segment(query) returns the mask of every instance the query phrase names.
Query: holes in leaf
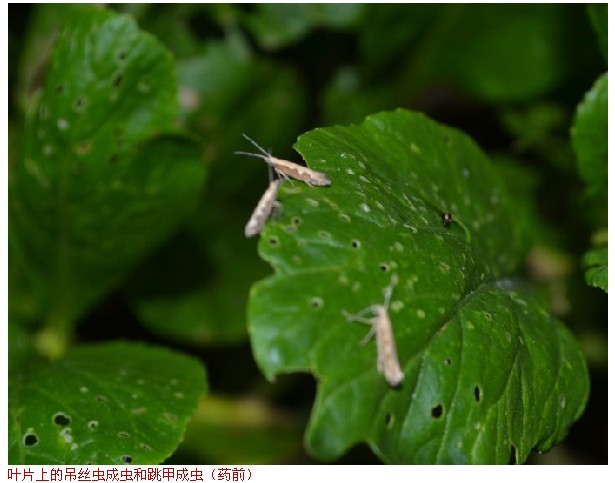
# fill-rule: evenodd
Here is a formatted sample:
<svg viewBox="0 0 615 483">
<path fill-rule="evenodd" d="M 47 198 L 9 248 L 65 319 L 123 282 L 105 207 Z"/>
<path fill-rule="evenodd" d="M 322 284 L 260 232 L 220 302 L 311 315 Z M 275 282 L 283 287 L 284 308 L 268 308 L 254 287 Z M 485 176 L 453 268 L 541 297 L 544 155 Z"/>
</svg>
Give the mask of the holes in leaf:
<svg viewBox="0 0 615 483">
<path fill-rule="evenodd" d="M 140 443 L 139 446 L 140 448 L 148 451 L 152 451 L 152 448 L 148 445 L 144 443 Z"/>
<path fill-rule="evenodd" d="M 271 236 L 268 240 L 268 242 L 271 247 L 275 247 L 279 246 L 280 243 L 278 238 L 275 236 Z"/>
<path fill-rule="evenodd" d="M 56 93 L 61 94 L 65 91 L 65 85 L 63 84 L 59 84 L 56 88 Z"/>
<path fill-rule="evenodd" d="M 80 113 L 84 111 L 85 110 L 86 102 L 85 98 L 81 97 L 79 97 L 73 104 L 73 110 L 76 112 Z"/>
<path fill-rule="evenodd" d="M 297 232 L 296 231 L 296 227 L 293 225 L 289 225 L 285 227 L 285 231 L 290 234 Z"/>
<path fill-rule="evenodd" d="M 360 249 L 361 247 L 361 243 L 360 241 L 355 239 L 351 241 L 351 247 L 355 249 Z"/>
<path fill-rule="evenodd" d="M 132 456 L 128 455 L 123 455 L 122 458 L 122 462 L 125 464 L 131 464 L 133 460 Z"/>
<path fill-rule="evenodd" d="M 475 385 L 474 390 L 474 397 L 476 401 L 476 402 L 480 402 L 482 397 L 482 393 L 481 388 L 477 385 Z"/>
<path fill-rule="evenodd" d="M 23 442 L 26 447 L 32 447 L 37 445 L 39 441 L 38 437 L 34 434 L 26 434 L 23 439 Z"/>
<path fill-rule="evenodd" d="M 117 52 L 117 60 L 121 62 L 125 61 L 127 57 L 128 53 L 128 52 L 122 49 Z"/>
<path fill-rule="evenodd" d="M 483 314 L 486 320 L 492 321 L 492 317 L 491 313 L 487 312 L 483 312 Z"/>
<path fill-rule="evenodd" d="M 340 213 L 338 216 L 338 218 L 342 221 L 350 223 L 351 221 L 351 220 L 350 216 L 344 213 Z"/>
<path fill-rule="evenodd" d="M 444 360 L 444 364 L 447 366 L 451 366 L 452 362 L 452 359 L 451 358 L 447 358 Z"/>
<path fill-rule="evenodd" d="M 292 224 L 297 226 L 301 224 L 302 223 L 302 219 L 299 217 L 296 216 L 291 219 Z"/>
<path fill-rule="evenodd" d="M 320 230 L 318 233 L 319 238 L 326 241 L 331 240 L 332 236 L 331 233 L 323 230 Z"/>
<path fill-rule="evenodd" d="M 59 413 L 54 414 L 53 419 L 54 424 L 61 427 L 65 427 L 69 425 L 71 421 L 70 417 L 63 413 L 59 412 Z"/>
<path fill-rule="evenodd" d="M 117 436 L 122 439 L 127 439 L 131 438 L 131 434 L 127 432 L 123 431 L 121 431 L 117 433 Z"/>
<path fill-rule="evenodd" d="M 390 268 L 389 264 L 383 262 L 378 265 L 378 266 L 381 271 L 385 273 L 389 272 Z"/>
<path fill-rule="evenodd" d="M 177 416 L 171 413 L 167 413 L 169 412 L 163 414 L 166 420 L 173 424 L 176 424 L 178 420 Z"/>
<path fill-rule="evenodd" d="M 315 309 L 319 309 L 323 307 L 324 306 L 324 302 L 322 298 L 318 297 L 312 297 L 309 303 L 311 308 Z"/>
<path fill-rule="evenodd" d="M 119 72 L 115 74 L 112 81 L 112 86 L 115 88 L 117 88 L 122 84 L 123 80 L 124 77 L 123 72 Z"/>
<path fill-rule="evenodd" d="M 95 398 L 96 401 L 99 402 L 104 403 L 108 402 L 108 398 L 106 396 L 102 395 L 96 395 Z"/>
<path fill-rule="evenodd" d="M 431 414 L 434 419 L 438 419 L 441 417 L 442 417 L 444 410 L 443 411 L 443 406 L 440 404 L 432 408 L 431 413 Z"/>
<path fill-rule="evenodd" d="M 88 429 L 92 431 L 96 430 L 98 427 L 98 421 L 94 420 L 92 420 L 87 423 L 87 425 Z"/>
<path fill-rule="evenodd" d="M 75 151 L 78 155 L 82 156 L 88 154 L 91 150 L 92 145 L 90 141 L 85 141 L 75 146 Z"/>
<path fill-rule="evenodd" d="M 393 427 L 394 423 L 394 416 L 392 413 L 388 412 L 389 413 L 386 413 L 384 421 L 387 429 L 391 429 Z"/>
</svg>

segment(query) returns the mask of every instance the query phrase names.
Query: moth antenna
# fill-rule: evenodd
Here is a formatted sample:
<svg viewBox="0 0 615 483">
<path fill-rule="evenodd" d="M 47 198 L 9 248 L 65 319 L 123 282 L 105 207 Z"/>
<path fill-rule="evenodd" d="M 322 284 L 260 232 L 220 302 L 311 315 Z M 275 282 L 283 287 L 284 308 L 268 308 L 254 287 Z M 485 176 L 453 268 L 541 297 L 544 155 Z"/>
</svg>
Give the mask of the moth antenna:
<svg viewBox="0 0 615 483">
<path fill-rule="evenodd" d="M 252 139 L 244 133 L 242 133 L 243 137 L 256 147 L 263 155 L 270 157 L 271 155 L 266 151 L 257 143 Z"/>
<path fill-rule="evenodd" d="M 270 161 L 270 157 L 257 153 L 244 152 L 240 151 L 235 151 L 234 154 L 238 154 L 250 156 L 259 158 L 264 160 L 269 163 Z"/>
</svg>

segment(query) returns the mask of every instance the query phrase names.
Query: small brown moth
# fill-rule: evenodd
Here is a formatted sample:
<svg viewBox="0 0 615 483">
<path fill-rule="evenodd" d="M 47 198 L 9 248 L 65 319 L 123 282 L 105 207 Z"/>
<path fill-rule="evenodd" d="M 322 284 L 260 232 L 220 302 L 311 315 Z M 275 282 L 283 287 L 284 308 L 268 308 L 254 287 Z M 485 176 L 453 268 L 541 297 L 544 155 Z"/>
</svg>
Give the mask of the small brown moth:
<svg viewBox="0 0 615 483">
<path fill-rule="evenodd" d="M 273 209 L 278 205 L 277 196 L 280 180 L 271 180 L 269 186 L 262 196 L 253 212 L 245 228 L 245 236 L 248 238 L 260 233 L 266 220 L 270 217 Z"/>
<path fill-rule="evenodd" d="M 273 156 L 265 150 L 253 140 L 245 134 L 243 134 L 244 138 L 254 145 L 262 154 L 237 151 L 234 154 L 241 154 L 256 157 L 263 159 L 274 168 L 277 174 L 284 179 L 292 178 L 307 183 L 308 185 L 321 187 L 330 186 L 331 182 L 327 175 L 325 174 L 297 164 L 290 161 L 280 159 Z"/>
<path fill-rule="evenodd" d="M 383 375 L 388 384 L 393 387 L 399 386 L 405 377 L 399 363 L 391 322 L 388 311 L 393 288 L 398 280 L 397 276 L 393 274 L 390 284 L 385 290 L 385 299 L 383 304 L 376 304 L 368 307 L 353 315 L 343 310 L 342 313 L 348 321 L 356 321 L 366 323 L 372 326 L 366 337 L 361 341 L 361 345 L 366 344 L 375 334 L 376 338 L 377 352 L 377 364 L 378 372 Z M 372 318 L 366 318 L 362 315 L 372 313 Z"/>
</svg>

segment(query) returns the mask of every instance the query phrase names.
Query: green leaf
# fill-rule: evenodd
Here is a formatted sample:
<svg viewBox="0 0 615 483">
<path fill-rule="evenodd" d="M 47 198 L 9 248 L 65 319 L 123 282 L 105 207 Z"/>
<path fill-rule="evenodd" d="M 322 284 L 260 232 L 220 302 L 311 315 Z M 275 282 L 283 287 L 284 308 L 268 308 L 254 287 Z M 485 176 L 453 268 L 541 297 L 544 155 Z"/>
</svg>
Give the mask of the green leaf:
<svg viewBox="0 0 615 483">
<path fill-rule="evenodd" d="M 279 3 L 273 4 L 265 3 L 257 5 L 256 12 L 250 15 L 247 20 L 248 26 L 259 42 L 264 48 L 273 50 L 278 49 L 298 40 L 309 32 L 312 28 L 321 26 L 337 29 L 349 28 L 356 24 L 364 6 L 359 4 L 283 4 Z"/>
<path fill-rule="evenodd" d="M 589 250 L 584 257 L 584 265 L 586 268 L 585 278 L 587 283 L 592 286 L 600 288 L 608 293 L 608 247 L 602 247 Z"/>
<path fill-rule="evenodd" d="M 384 461 L 394 463 L 508 463 L 512 448 L 519 463 L 525 460 L 533 447 L 544 451 L 564 437 L 568 428 L 583 412 L 588 392 L 588 373 L 582 355 L 568 329 L 548 314 L 539 300 L 520 283 L 507 278 L 522 261 L 528 241 L 524 218 L 496 170 L 473 142 L 459 131 L 438 124 L 419 114 L 401 110 L 370 116 L 359 126 L 318 129 L 300 137 L 296 147 L 311 168 L 327 173 L 333 183 L 330 188 L 311 188 L 297 183 L 281 189 L 282 216 L 266 225 L 259 247 L 261 256 L 272 264 L 276 274 L 252 287 L 249 309 L 249 326 L 255 358 L 266 377 L 297 371 L 311 371 L 319 381 L 318 393 L 306 439 L 308 450 L 321 459 L 334 459 L 359 441 L 366 441 Z M 347 322 L 341 311 L 356 312 L 384 301 L 383 291 L 395 275 L 400 279 L 394 289 L 389 312 L 405 381 L 394 391 L 377 372 L 375 342 L 359 345 L 369 328 Z M 453 224 L 444 227 L 440 217 L 447 212 L 453 215 Z"/>
<path fill-rule="evenodd" d="M 607 191 L 608 171 L 608 75 L 606 73 L 599 78 L 580 104 L 577 109 L 571 132 L 573 146 L 577 156 L 579 172 L 587 184 L 590 195 L 597 196 L 606 196 Z"/>
<path fill-rule="evenodd" d="M 154 332 L 191 344 L 243 340 L 246 336 L 245 309 L 251 284 L 271 271 L 255 252 L 255 241 L 240 236 L 254 206 L 268 183 L 266 166 L 258 160 L 234 155 L 233 151 L 247 149 L 241 133 L 251 126 L 249 134 L 269 146 L 289 145 L 296 135 L 305 109 L 305 95 L 297 78 L 287 69 L 254 56 L 246 48 L 241 37 L 231 36 L 223 42 L 209 42 L 203 55 L 179 63 L 180 90 L 186 100 L 184 113 L 188 124 L 199 130 L 207 129 L 205 141 L 211 162 L 210 181 L 201 198 L 199 207 L 181 232 L 152 255 L 136 271 L 127 286 L 129 301 L 142 323 Z"/>
<path fill-rule="evenodd" d="M 205 374 L 201 365 L 191 358 L 165 349 L 124 342 L 116 342 L 82 347 L 71 352 L 63 360 L 36 365 L 9 387 L 9 464 L 154 464 L 162 461 L 171 454 L 181 440 L 187 423 L 196 407 L 198 397 L 205 391 Z"/>
<path fill-rule="evenodd" d="M 597 35 L 599 44 L 605 60 L 608 60 L 608 3 L 602 4 L 591 4 L 587 5 L 588 13 L 593 27 Z"/>
<path fill-rule="evenodd" d="M 130 17 L 96 10 L 67 26 L 58 40 L 48 69 L 45 88 L 28 122 L 23 159 L 11 166 L 10 179 L 11 228 L 35 281 L 48 322 L 64 331 L 86 309 L 117 283 L 139 258 L 170 235 L 187 212 L 193 208 L 204 180 L 204 169 L 195 143 L 181 134 L 172 134 L 177 114 L 177 86 L 171 57 L 154 38 L 139 31 Z"/>
</svg>

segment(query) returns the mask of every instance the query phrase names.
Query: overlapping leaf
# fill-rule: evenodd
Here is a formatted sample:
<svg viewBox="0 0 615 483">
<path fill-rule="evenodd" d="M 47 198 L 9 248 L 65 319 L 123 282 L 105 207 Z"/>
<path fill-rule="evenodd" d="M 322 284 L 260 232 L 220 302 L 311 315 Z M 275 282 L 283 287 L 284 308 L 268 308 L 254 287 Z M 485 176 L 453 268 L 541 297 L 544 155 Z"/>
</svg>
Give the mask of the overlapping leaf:
<svg viewBox="0 0 615 483">
<path fill-rule="evenodd" d="M 319 379 L 319 389 L 306 439 L 309 450 L 322 459 L 336 458 L 358 441 L 365 441 L 388 463 L 508 463 L 512 451 L 517 461 L 524 461 L 532 448 L 546 449 L 563 438 L 570 424 L 581 414 L 587 397 L 588 385 L 585 363 L 571 335 L 522 284 L 508 278 L 521 261 L 527 241 L 524 216 L 508 194 L 501 177 L 474 143 L 460 132 L 439 125 L 419 114 L 401 111 L 370 116 L 360 126 L 319 129 L 301 136 L 296 147 L 312 168 L 328 173 L 333 186 L 317 189 L 295 183 L 282 189 L 283 214 L 267 226 L 259 247 L 262 256 L 274 266 L 275 275 L 253 286 L 249 310 L 249 326 L 255 358 L 269 379 L 283 372 L 310 371 Z M 383 301 L 383 292 L 395 273 L 398 277 L 389 310 L 405 380 L 399 390 L 393 390 L 376 371 L 376 344 L 358 345 L 369 328 L 346 322 L 341 311 L 355 312 Z M 440 222 L 443 212 L 453 214 L 453 224 L 448 228 Z"/>
</svg>

